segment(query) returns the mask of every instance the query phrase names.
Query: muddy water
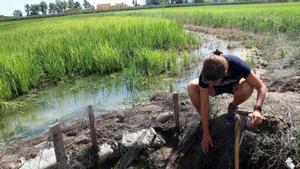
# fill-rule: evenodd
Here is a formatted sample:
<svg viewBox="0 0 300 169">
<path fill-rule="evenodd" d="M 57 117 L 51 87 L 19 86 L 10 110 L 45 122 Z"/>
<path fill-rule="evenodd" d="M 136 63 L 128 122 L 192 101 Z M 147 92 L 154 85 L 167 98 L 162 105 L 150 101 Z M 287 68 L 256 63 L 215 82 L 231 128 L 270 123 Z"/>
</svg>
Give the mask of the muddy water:
<svg viewBox="0 0 300 169">
<path fill-rule="evenodd" d="M 94 76 L 79 79 L 52 87 L 20 97 L 15 100 L 21 103 L 21 107 L 14 113 L 8 113 L 10 116 L 1 117 L 0 126 L 0 144 L 13 139 L 19 139 L 38 135 L 46 131 L 49 125 L 57 121 L 69 123 L 77 119 L 83 119 L 86 115 L 86 107 L 89 105 L 93 105 L 98 113 L 108 110 L 120 108 L 124 107 L 138 101 L 145 99 L 148 93 L 154 90 L 168 89 L 171 85 L 176 89 L 182 89 L 186 88 L 188 82 L 192 79 L 197 78 L 201 70 L 202 66 L 201 62 L 190 71 L 181 73 L 179 79 L 168 79 L 164 80 L 160 79 L 148 79 L 149 82 L 142 85 L 136 84 L 134 86 L 130 86 L 126 83 L 122 74 L 116 74 L 104 77 Z M 239 56 L 245 60 L 252 52 L 248 49 L 242 48 L 238 43 L 226 41 L 207 34 L 198 34 L 203 39 L 203 43 L 196 49 L 191 50 L 190 54 L 197 57 L 201 57 L 209 55 L 214 50 L 217 48 L 227 54 L 233 54 Z M 146 79 L 137 79 L 137 81 L 144 80 Z"/>
</svg>

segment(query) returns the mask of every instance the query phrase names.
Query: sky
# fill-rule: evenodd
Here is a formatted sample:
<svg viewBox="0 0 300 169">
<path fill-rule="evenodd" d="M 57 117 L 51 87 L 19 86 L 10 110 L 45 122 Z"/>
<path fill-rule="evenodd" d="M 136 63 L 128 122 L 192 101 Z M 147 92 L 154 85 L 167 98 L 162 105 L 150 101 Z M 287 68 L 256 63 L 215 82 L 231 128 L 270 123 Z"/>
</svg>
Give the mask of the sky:
<svg viewBox="0 0 300 169">
<path fill-rule="evenodd" d="M 18 9 L 22 11 L 24 17 L 25 12 L 24 11 L 24 5 L 28 3 L 29 4 L 39 4 L 42 0 L 0 0 L 0 15 L 11 16 L 13 15 L 14 10 Z M 132 0 L 88 0 L 92 5 L 96 6 L 96 4 L 105 3 L 111 3 L 113 6 L 115 3 L 119 3 L 123 2 L 130 6 L 132 6 Z M 143 5 L 145 2 L 145 0 L 137 0 L 138 4 L 139 4 Z M 50 3 L 48 2 L 55 2 L 55 0 L 43 0 L 44 1 L 48 4 Z M 74 0 L 75 1 L 73 2 L 78 1 L 81 3 L 82 6 L 83 0 Z"/>
</svg>

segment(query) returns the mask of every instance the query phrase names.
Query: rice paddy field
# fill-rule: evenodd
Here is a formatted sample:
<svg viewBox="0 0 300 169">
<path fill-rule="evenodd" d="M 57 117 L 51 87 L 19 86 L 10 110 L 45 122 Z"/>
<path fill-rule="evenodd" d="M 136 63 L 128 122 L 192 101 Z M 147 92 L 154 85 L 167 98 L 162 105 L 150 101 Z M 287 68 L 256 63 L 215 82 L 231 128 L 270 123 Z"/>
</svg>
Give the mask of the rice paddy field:
<svg viewBox="0 0 300 169">
<path fill-rule="evenodd" d="M 156 75 L 164 72 L 175 73 L 178 66 L 176 59 L 179 51 L 190 47 L 197 42 L 197 38 L 183 31 L 182 24 L 206 25 L 215 27 L 238 28 L 255 32 L 285 33 L 296 37 L 300 32 L 300 2 L 294 3 L 255 4 L 239 5 L 230 5 L 164 8 L 129 11 L 99 13 L 93 14 L 29 20 L 0 23 L 0 100 L 7 100 L 28 92 L 31 89 L 37 87 L 46 81 L 57 81 L 77 75 L 87 75 L 95 73 L 106 74 L 121 71 L 137 72 L 144 75 Z"/>
<path fill-rule="evenodd" d="M 190 7 L 161 8 L 155 9 L 151 9 L 131 11 L 104 13 L 104 15 L 118 15 L 141 16 L 149 16 L 161 18 L 166 18 L 178 21 L 179 23 L 184 24 L 204 25 L 208 26 L 230 28 L 237 28 L 250 31 L 257 32 L 280 33 L 287 33 L 293 36 L 296 34 L 299 35 L 300 33 L 300 2 L 291 2 L 289 3 L 277 3 L 255 4 L 227 5 L 200 6 Z"/>
<path fill-rule="evenodd" d="M 173 21 L 162 19 L 157 19 L 146 17 L 100 17 L 90 16 L 78 17 L 68 16 L 60 18 L 43 19 L 0 23 L 0 99 L 7 100 L 28 92 L 32 88 L 37 87 L 46 81 L 59 81 L 72 76 L 81 75 L 85 76 L 91 74 L 97 73 L 100 75 L 109 74 L 122 71 L 134 72 L 136 74 L 148 76 L 158 75 L 162 73 L 175 74 L 179 66 L 178 59 L 179 54 L 178 51 L 189 47 L 197 42 L 197 38 L 190 33 L 185 32 L 181 26 Z"/>
</svg>

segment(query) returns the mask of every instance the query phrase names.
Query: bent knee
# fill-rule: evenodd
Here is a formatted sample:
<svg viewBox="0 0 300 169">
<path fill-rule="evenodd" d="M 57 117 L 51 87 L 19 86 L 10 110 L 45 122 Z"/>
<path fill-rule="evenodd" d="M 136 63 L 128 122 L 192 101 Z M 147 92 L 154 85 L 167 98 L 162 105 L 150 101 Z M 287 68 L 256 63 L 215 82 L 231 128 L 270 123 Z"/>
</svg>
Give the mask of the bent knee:
<svg viewBox="0 0 300 169">
<path fill-rule="evenodd" d="M 191 80 L 188 85 L 188 88 L 194 88 L 199 87 L 199 83 L 198 80 L 194 79 L 195 80 Z"/>
<path fill-rule="evenodd" d="M 244 81 L 237 86 L 236 87 L 234 90 L 234 94 L 241 95 L 251 95 L 253 93 L 254 87 L 253 87 L 246 81 Z"/>
<path fill-rule="evenodd" d="M 190 90 L 191 89 L 198 89 L 199 88 L 199 84 L 198 79 L 193 79 L 195 80 L 191 80 L 188 85 L 188 89 Z"/>
</svg>

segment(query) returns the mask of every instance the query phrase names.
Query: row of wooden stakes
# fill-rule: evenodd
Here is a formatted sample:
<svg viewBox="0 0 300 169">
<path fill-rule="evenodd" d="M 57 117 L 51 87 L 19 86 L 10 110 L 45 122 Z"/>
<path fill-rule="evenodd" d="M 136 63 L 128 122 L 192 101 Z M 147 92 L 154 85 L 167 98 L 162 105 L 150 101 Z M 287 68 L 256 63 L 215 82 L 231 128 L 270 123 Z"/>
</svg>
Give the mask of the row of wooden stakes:
<svg viewBox="0 0 300 169">
<path fill-rule="evenodd" d="M 57 163 L 57 168 L 60 169 L 68 169 L 67 157 L 65 153 L 64 143 L 63 140 L 61 126 L 59 122 L 56 123 L 50 127 L 50 132 L 54 147 L 55 154 Z M 95 123 L 95 115 L 93 109 L 94 108 L 90 105 L 88 108 L 89 124 L 90 130 L 90 134 L 92 146 L 92 150 L 96 150 L 96 154 L 98 149 L 98 148 L 96 132 Z M 234 148 L 235 146 L 234 153 L 235 169 L 239 169 L 239 163 L 240 141 L 240 119 L 238 116 L 235 120 L 235 143 Z M 176 129 L 180 129 L 180 118 L 179 113 L 180 109 L 178 100 L 178 94 L 179 93 L 175 92 L 172 95 L 173 103 L 173 107 L 175 122 L 175 127 Z"/>
</svg>

